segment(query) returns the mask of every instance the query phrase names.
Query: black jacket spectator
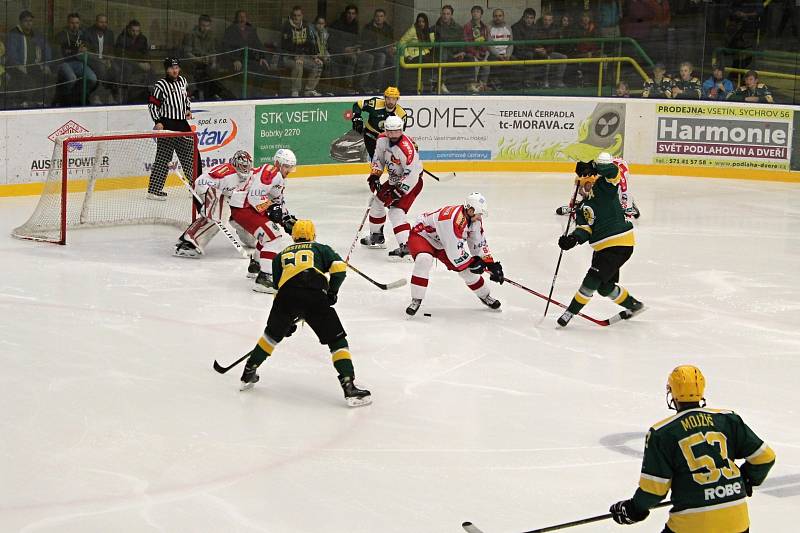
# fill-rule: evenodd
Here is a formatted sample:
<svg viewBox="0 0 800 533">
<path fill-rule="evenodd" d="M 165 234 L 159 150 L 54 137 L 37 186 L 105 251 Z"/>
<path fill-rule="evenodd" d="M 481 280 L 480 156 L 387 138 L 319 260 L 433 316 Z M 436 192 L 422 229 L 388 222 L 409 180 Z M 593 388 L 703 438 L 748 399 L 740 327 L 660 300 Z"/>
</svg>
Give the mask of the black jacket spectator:
<svg viewBox="0 0 800 533">
<path fill-rule="evenodd" d="M 534 40 L 538 38 L 538 34 L 535 23 L 536 12 L 531 9 L 531 13 L 524 13 L 518 22 L 512 25 L 511 29 L 515 41 L 522 40 Z M 514 50 L 514 56 L 525 59 L 529 59 L 534 57 L 534 50 L 537 45 L 515 45 Z M 533 18 L 534 22 L 529 25 L 525 23 L 525 19 L 526 15 Z"/>
<path fill-rule="evenodd" d="M 392 26 L 385 22 L 381 28 L 377 27 L 372 21 L 363 27 L 360 41 L 362 49 L 367 50 L 390 46 L 394 43 L 394 32 Z"/>
<path fill-rule="evenodd" d="M 317 49 L 314 41 L 315 35 L 309 24 L 304 21 L 299 27 L 294 26 L 289 19 L 286 19 L 281 29 L 281 52 L 294 55 L 317 55 Z"/>
<path fill-rule="evenodd" d="M 246 14 L 242 12 L 238 12 L 236 21 L 224 31 L 222 42 L 223 50 L 233 53 L 226 54 L 227 60 L 232 63 L 236 62 L 243 63 L 244 59 L 244 49 L 234 53 L 233 51 L 249 47 L 248 56 L 249 61 L 257 62 L 263 59 L 267 59 L 265 55 L 262 51 L 266 48 L 258 36 L 256 29 L 250 23 L 246 21 Z M 240 21 L 238 17 L 244 17 L 244 21 Z"/>
<path fill-rule="evenodd" d="M 114 42 L 115 44 L 114 33 L 112 30 L 99 28 L 96 25 L 87 30 L 85 35 L 89 51 L 94 54 L 100 54 L 100 37 L 103 36 L 103 43 L 102 56 L 114 56 Z"/>
<path fill-rule="evenodd" d="M 329 40 L 329 48 L 332 53 L 343 53 L 346 48 L 360 47 L 359 24 L 357 18 L 351 21 L 347 21 L 347 16 L 343 13 L 340 17 L 329 26 L 330 39 Z"/>
</svg>

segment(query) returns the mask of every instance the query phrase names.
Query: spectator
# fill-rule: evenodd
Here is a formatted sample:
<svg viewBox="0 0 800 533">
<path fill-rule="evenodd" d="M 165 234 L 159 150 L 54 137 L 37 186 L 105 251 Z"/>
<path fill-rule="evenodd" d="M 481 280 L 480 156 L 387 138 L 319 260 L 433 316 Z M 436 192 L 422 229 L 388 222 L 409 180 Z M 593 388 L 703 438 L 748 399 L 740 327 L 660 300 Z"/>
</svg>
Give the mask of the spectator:
<svg viewBox="0 0 800 533">
<path fill-rule="evenodd" d="M 798 38 L 800 38 L 800 4 L 795 0 L 772 0 L 766 7 L 762 20 L 767 19 L 766 28 L 766 32 L 771 44 L 767 46 L 772 49 L 791 50 L 795 50 L 798 46 Z M 789 26 L 793 39 L 783 37 L 784 32 Z"/>
<path fill-rule="evenodd" d="M 13 92 L 9 99 L 9 107 L 30 107 L 35 101 L 37 105 L 44 105 L 43 93 L 40 99 L 35 98 L 33 91 L 37 89 L 44 91 L 45 77 L 51 75 L 50 67 L 45 63 L 51 59 L 51 51 L 43 37 L 33 29 L 34 16 L 29 10 L 23 10 L 19 16 L 19 24 L 8 33 L 6 47 L 7 51 L 6 64 L 9 85 L 8 90 Z"/>
<path fill-rule="evenodd" d="M 650 45 L 648 50 L 654 57 L 661 58 L 666 57 L 668 31 L 671 21 L 670 5 L 669 0 L 649 0 L 653 16 L 653 21 L 651 27 L 651 32 L 649 38 Z"/>
<path fill-rule="evenodd" d="M 90 55 L 88 59 L 89 65 L 95 73 L 101 86 L 107 92 L 107 103 L 112 104 L 117 103 L 119 74 L 112 60 L 115 40 L 113 31 L 108 28 L 108 17 L 103 14 L 98 14 L 92 27 L 86 31 L 86 41 Z M 97 104 L 102 102 L 97 90 L 93 97 L 93 103 Z"/>
<path fill-rule="evenodd" d="M 367 94 L 379 92 L 389 85 L 389 77 L 393 73 L 395 51 L 394 42 L 394 30 L 386 21 L 386 11 L 379 7 L 374 13 L 372 21 L 363 27 L 361 37 L 363 69 L 360 76 L 359 85 L 360 91 Z"/>
<path fill-rule="evenodd" d="M 435 41 L 440 42 L 460 42 L 464 39 L 463 29 L 453 18 L 454 11 L 452 5 L 446 5 L 441 8 L 440 16 L 434 26 Z M 466 53 L 464 49 L 452 47 L 439 47 L 439 62 L 463 62 L 466 57 Z M 459 82 L 464 79 L 464 68 L 456 68 L 451 71 L 444 69 L 442 72 L 441 93 L 450 93 L 448 88 L 445 84 L 445 78 L 448 83 Z"/>
<path fill-rule="evenodd" d="M 536 40 L 537 36 L 535 25 L 536 17 L 536 11 L 532 8 L 526 8 L 523 12 L 522 17 L 511 28 L 515 40 L 519 41 Z M 528 60 L 543 59 L 545 56 L 536 53 L 536 45 L 530 44 L 514 45 L 513 55 L 514 59 L 523 60 Z M 527 89 L 532 88 L 535 84 L 535 76 L 537 67 L 531 65 L 521 66 L 519 72 L 521 85 L 523 89 Z"/>
<path fill-rule="evenodd" d="M 601 0 L 598 11 L 598 27 L 600 36 L 606 38 L 617 38 L 621 36 L 619 23 L 622 19 L 622 11 L 620 5 L 620 0 Z"/>
<path fill-rule="evenodd" d="M 304 96 L 322 96 L 316 89 L 323 64 L 321 60 L 316 53 L 316 45 L 313 40 L 314 34 L 309 24 L 304 21 L 302 9 L 299 5 L 292 8 L 290 17 L 285 21 L 282 28 L 281 51 L 285 54 L 283 58 L 284 66 L 291 70 L 291 96 L 297 97 L 302 87 L 303 73 L 307 75 Z"/>
<path fill-rule="evenodd" d="M 618 97 L 629 98 L 630 96 L 630 92 L 628 84 L 623 79 L 616 85 L 614 96 Z"/>
<path fill-rule="evenodd" d="M 728 99 L 732 101 L 759 103 L 774 103 L 771 92 L 765 84 L 759 82 L 757 71 L 751 70 L 745 74 L 745 85 L 741 86 L 735 91 L 731 93 Z"/>
<path fill-rule="evenodd" d="M 277 76 L 268 74 L 277 70 L 277 63 L 278 57 L 267 52 L 264 45 L 258 36 L 256 29 L 249 23 L 247 12 L 239 9 L 235 14 L 233 23 L 224 31 L 222 42 L 222 47 L 225 52 L 229 52 L 226 56 L 229 62 L 229 67 L 235 73 L 239 74 L 243 70 L 245 49 L 247 49 L 248 57 L 248 69 L 265 78 L 268 78 L 266 90 L 268 94 L 276 94 Z"/>
<path fill-rule="evenodd" d="M 537 23 L 537 32 L 540 39 L 547 40 L 553 40 L 554 44 L 550 44 L 536 47 L 535 52 L 549 59 L 565 59 L 568 57 L 562 53 L 555 51 L 555 41 L 560 38 L 560 30 L 554 23 L 554 16 L 550 13 L 545 13 Z M 546 73 L 544 87 L 547 88 L 551 86 L 559 88 L 566 87 L 563 81 L 567 64 L 556 64 L 552 65 L 548 64 L 546 67 Z M 552 71 L 555 71 L 555 76 L 551 77 Z"/>
<path fill-rule="evenodd" d="M 589 12 L 583 12 L 575 34 L 579 38 L 583 38 L 592 39 L 597 38 L 596 27 Z M 572 57 L 583 58 L 596 57 L 600 55 L 600 45 L 595 41 L 580 41 L 575 46 L 575 51 Z M 578 86 L 583 86 L 587 84 L 594 84 L 597 80 L 593 74 L 598 69 L 590 67 L 588 71 L 586 67 L 596 66 L 593 64 L 579 64 L 577 72 Z"/>
<path fill-rule="evenodd" d="M 726 100 L 734 90 L 734 86 L 730 80 L 724 77 L 724 68 L 720 65 L 714 65 L 712 68 L 712 75 L 702 84 L 702 95 L 704 99 L 717 100 Z"/>
<path fill-rule="evenodd" d="M 653 77 L 645 79 L 642 95 L 643 98 L 672 98 L 672 79 L 664 74 L 667 72 L 663 63 L 656 63 L 653 68 Z"/>
<path fill-rule="evenodd" d="M 319 89 L 324 83 L 325 87 L 321 89 L 327 93 L 329 90 L 328 84 L 323 80 L 327 77 L 331 76 L 331 58 L 328 47 L 329 34 L 326 25 L 326 18 L 319 14 L 315 19 L 312 29 L 314 33 L 314 42 L 316 46 L 316 54 L 322 62 L 321 79 L 322 80 L 318 87 Z"/>
<path fill-rule="evenodd" d="M 701 99 L 701 84 L 698 78 L 692 76 L 693 65 L 689 62 L 680 63 L 679 78 L 673 79 L 671 88 L 672 98 L 679 99 Z"/>
<path fill-rule="evenodd" d="M 59 46 L 63 62 L 59 65 L 58 74 L 59 85 L 57 101 L 64 105 L 79 105 L 83 96 L 83 87 L 76 89 L 77 80 L 86 77 L 86 86 L 87 96 L 96 88 L 97 78 L 94 72 L 88 64 L 84 65 L 84 58 L 82 54 L 88 51 L 86 35 L 81 26 L 80 16 L 76 13 L 69 13 L 67 17 L 67 27 L 57 34 L 55 38 Z"/>
<path fill-rule="evenodd" d="M 489 29 L 482 21 L 483 9 L 480 5 L 476 5 L 471 8 L 471 20 L 465 24 L 463 32 L 464 42 L 485 43 L 489 38 Z M 485 91 L 489 75 L 489 68 L 486 66 L 480 66 L 475 68 L 474 78 L 470 88 L 471 92 L 480 92 Z M 487 61 L 489 53 L 488 49 L 484 46 L 477 45 L 475 46 L 467 47 L 466 52 L 469 59 L 478 63 Z"/>
<path fill-rule="evenodd" d="M 512 29 L 506 24 L 504 10 L 498 8 L 493 11 L 492 25 L 489 32 L 489 40 L 493 42 L 498 42 L 513 41 Z M 513 45 L 494 45 L 489 47 L 489 61 L 506 61 L 510 60 L 513 52 Z M 511 67 L 501 67 L 495 70 L 496 74 L 496 78 L 500 81 L 501 85 L 508 85 L 512 74 Z"/>
<path fill-rule="evenodd" d="M 763 2 L 752 0 L 731 0 L 726 23 L 726 47 L 740 50 L 755 48 L 757 44 L 760 20 L 763 9 Z M 752 56 L 735 53 L 733 59 L 732 64 L 734 68 L 747 68 L 752 61 Z"/>
<path fill-rule="evenodd" d="M 415 20 L 415 24 L 405 32 L 397 43 L 404 45 L 411 42 L 434 42 L 435 36 L 432 29 L 429 24 L 429 19 L 425 13 L 419 13 Z M 401 74 L 404 87 L 403 92 L 419 92 L 426 82 L 431 83 L 431 69 L 421 69 L 421 73 L 416 69 L 403 69 L 406 71 Z M 433 47 L 405 47 L 404 54 L 406 63 L 429 63 L 433 61 Z M 417 86 L 420 79 L 422 82 L 422 87 Z"/>
<path fill-rule="evenodd" d="M 333 22 L 329 28 L 330 34 L 329 49 L 332 55 L 332 64 L 335 76 L 341 80 L 345 92 L 349 94 L 355 94 L 353 79 L 359 58 L 358 53 L 360 49 L 358 14 L 357 5 L 349 4 L 345 8 L 339 19 Z"/>
<path fill-rule="evenodd" d="M 187 70 L 194 79 L 197 88 L 196 97 L 200 100 L 223 99 L 226 93 L 221 84 L 215 81 L 220 75 L 218 49 L 218 43 L 212 29 L 212 20 L 209 15 L 204 14 L 199 16 L 197 26 L 193 28 L 191 32 L 184 37 L 182 44 L 182 55 L 187 58 Z"/>
<path fill-rule="evenodd" d="M 622 32 L 624 36 L 635 39 L 646 51 L 650 46 L 650 37 L 655 20 L 656 15 L 652 5 L 646 0 L 629 0 L 623 15 L 622 24 Z"/>
<path fill-rule="evenodd" d="M 127 24 L 124 32 L 119 35 L 116 42 L 116 55 L 122 62 L 120 70 L 121 82 L 124 103 L 143 103 L 148 98 L 151 73 L 151 66 L 149 62 L 149 44 L 146 37 L 141 31 L 141 25 L 138 20 L 134 19 Z"/>
</svg>

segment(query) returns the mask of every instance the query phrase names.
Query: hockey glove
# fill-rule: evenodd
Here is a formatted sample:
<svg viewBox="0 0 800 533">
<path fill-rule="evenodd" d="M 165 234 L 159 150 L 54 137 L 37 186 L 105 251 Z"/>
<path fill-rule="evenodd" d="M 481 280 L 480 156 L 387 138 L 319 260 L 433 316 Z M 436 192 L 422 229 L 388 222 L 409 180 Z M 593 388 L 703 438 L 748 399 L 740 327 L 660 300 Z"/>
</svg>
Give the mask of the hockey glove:
<svg viewBox="0 0 800 533">
<path fill-rule="evenodd" d="M 338 299 L 338 293 L 334 292 L 328 292 L 327 295 L 328 301 L 330 306 L 334 306 L 337 303 Z"/>
<path fill-rule="evenodd" d="M 276 203 L 269 206 L 266 211 L 267 216 L 270 221 L 276 224 L 281 224 L 283 219 L 283 210 L 281 205 Z"/>
<path fill-rule="evenodd" d="M 378 199 L 383 202 L 384 206 L 388 207 L 395 201 L 400 199 L 403 195 L 397 188 L 393 186 L 387 181 L 381 187 L 377 194 Z"/>
<path fill-rule="evenodd" d="M 753 483 L 751 478 L 749 474 L 749 467 L 750 463 L 745 462 L 741 467 L 741 476 L 743 481 L 745 492 L 748 497 L 752 497 L 753 491 Z"/>
<path fill-rule="evenodd" d="M 290 236 L 294 226 L 297 220 L 297 218 L 289 214 L 283 215 L 282 225 L 285 230 Z"/>
<path fill-rule="evenodd" d="M 577 242 L 577 237 L 572 234 L 564 235 L 558 238 L 558 243 L 559 247 L 563 250 L 568 250 L 576 246 Z"/>
<path fill-rule="evenodd" d="M 352 129 L 359 133 L 359 134 L 363 134 L 364 130 L 364 126 L 363 119 L 359 116 L 353 116 L 352 121 Z"/>
<path fill-rule="evenodd" d="M 576 175 L 580 177 L 585 177 L 592 176 L 597 174 L 597 170 L 595 162 L 592 160 L 588 162 L 577 161 L 576 165 L 575 170 Z"/>
<path fill-rule="evenodd" d="M 472 261 L 469 267 L 469 269 L 473 274 L 480 275 L 486 270 L 486 265 L 480 257 L 473 257 Z"/>
<path fill-rule="evenodd" d="M 504 281 L 504 275 L 502 267 L 499 262 L 490 262 L 485 264 L 486 270 L 490 271 L 490 281 L 497 282 L 495 283 L 502 284 Z"/>
<path fill-rule="evenodd" d="M 367 181 L 370 189 L 373 194 L 377 193 L 380 189 L 380 175 L 376 174 L 372 174 L 368 177 Z"/>
<path fill-rule="evenodd" d="M 609 510 L 615 522 L 622 525 L 631 525 L 646 519 L 649 515 L 649 511 L 639 512 L 633 504 L 633 500 L 628 500 L 620 501 L 612 505 Z"/>
</svg>

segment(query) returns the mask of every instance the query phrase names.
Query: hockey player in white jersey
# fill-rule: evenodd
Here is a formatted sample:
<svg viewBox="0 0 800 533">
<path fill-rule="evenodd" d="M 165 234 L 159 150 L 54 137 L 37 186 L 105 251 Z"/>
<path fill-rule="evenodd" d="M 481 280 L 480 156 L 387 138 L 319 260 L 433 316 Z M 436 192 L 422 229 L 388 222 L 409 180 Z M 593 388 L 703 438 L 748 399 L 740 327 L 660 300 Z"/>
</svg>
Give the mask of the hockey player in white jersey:
<svg viewBox="0 0 800 533">
<path fill-rule="evenodd" d="M 281 238 L 284 230 L 290 234 L 296 218 L 286 209 L 284 194 L 286 177 L 295 170 L 297 162 L 295 154 L 290 149 L 279 149 L 275 154 L 273 162 L 254 169 L 249 179 L 238 189 L 232 193 L 229 201 L 231 208 L 231 219 L 255 237 L 260 269 L 255 280 L 254 291 L 274 294 L 276 290 L 273 285 L 272 272 L 272 261 L 282 249 Z"/>
<path fill-rule="evenodd" d="M 378 137 L 372 164 L 371 173 L 367 180 L 371 190 L 375 195 L 372 199 L 369 212 L 370 234 L 360 240 L 361 244 L 371 248 L 385 248 L 385 238 L 383 232 L 383 227 L 386 221 L 388 207 L 388 216 L 399 247 L 389 252 L 389 257 L 402 258 L 409 254 L 408 242 L 410 227 L 406 215 L 423 188 L 422 167 L 418 152 L 411 138 L 403 133 L 404 121 L 396 116 L 388 116 L 384 123 L 384 132 Z M 381 184 L 380 179 L 385 169 L 389 178 Z"/>
<path fill-rule="evenodd" d="M 180 257 L 197 258 L 204 254 L 204 249 L 219 231 L 218 226 L 214 224 L 213 220 L 222 221 L 225 211 L 225 201 L 250 178 L 252 171 L 252 156 L 246 151 L 239 149 L 227 163 L 218 165 L 198 177 L 194 183 L 194 190 L 203 201 L 203 205 L 197 207 L 197 218 L 184 232 L 180 237 L 174 254 Z"/>
<path fill-rule="evenodd" d="M 504 280 L 504 276 L 501 264 L 493 260 L 483 230 L 482 218 L 488 214 L 487 202 L 480 193 L 471 193 L 462 205 L 447 206 L 420 216 L 411 231 L 409 242 L 410 253 L 414 259 L 414 266 L 411 281 L 411 302 L 405 312 L 409 315 L 415 315 L 419 309 L 425 296 L 433 261 L 437 259 L 450 270 L 456 271 L 481 302 L 492 309 L 499 309 L 500 301 L 493 298 L 481 275 L 485 271 L 490 271 L 490 280 L 502 284 Z"/>
<path fill-rule="evenodd" d="M 629 188 L 629 166 L 626 160 L 622 158 L 613 158 L 608 152 L 601 152 L 598 156 L 596 161 L 592 160 L 588 162 L 584 162 L 580 161 L 576 163 L 576 174 L 580 177 L 597 176 L 597 169 L 596 164 L 606 164 L 613 163 L 619 170 L 619 174 L 621 178 L 618 189 L 619 199 L 627 220 L 640 218 L 640 212 L 634 201 Z M 556 214 L 561 215 L 571 214 L 574 210 L 574 206 L 563 206 L 556 209 Z"/>
</svg>

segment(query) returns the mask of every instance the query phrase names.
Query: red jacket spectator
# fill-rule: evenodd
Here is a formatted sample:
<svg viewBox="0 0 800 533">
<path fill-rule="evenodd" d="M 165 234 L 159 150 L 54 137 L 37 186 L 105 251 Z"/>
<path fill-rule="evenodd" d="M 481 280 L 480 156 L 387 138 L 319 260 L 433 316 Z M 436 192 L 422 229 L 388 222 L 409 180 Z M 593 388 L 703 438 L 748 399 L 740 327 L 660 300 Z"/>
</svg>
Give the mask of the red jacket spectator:
<svg viewBox="0 0 800 533">
<path fill-rule="evenodd" d="M 471 20 L 464 25 L 464 41 L 473 42 L 480 42 L 484 43 L 489 40 L 489 27 L 481 21 L 479 22 L 479 26 L 474 26 Z M 469 55 L 474 57 L 485 58 L 488 53 L 488 48 L 481 46 L 479 47 L 476 46 L 472 47 L 467 47 L 465 52 Z"/>
<path fill-rule="evenodd" d="M 624 10 L 622 29 L 625 36 L 637 39 L 647 39 L 655 23 L 655 15 L 652 4 L 647 0 L 629 0 L 627 4 L 627 9 Z"/>
<path fill-rule="evenodd" d="M 580 37 L 591 38 L 597 38 L 597 33 L 595 24 L 588 13 L 584 13 L 581 18 L 578 28 L 578 33 Z M 591 57 L 599 50 L 599 46 L 598 42 L 589 41 L 585 42 L 581 42 L 576 45 L 576 50 L 579 55 L 585 57 Z"/>
<path fill-rule="evenodd" d="M 650 8 L 654 15 L 654 26 L 666 31 L 669 26 L 671 21 L 671 17 L 669 0 L 649 0 Z"/>
</svg>

